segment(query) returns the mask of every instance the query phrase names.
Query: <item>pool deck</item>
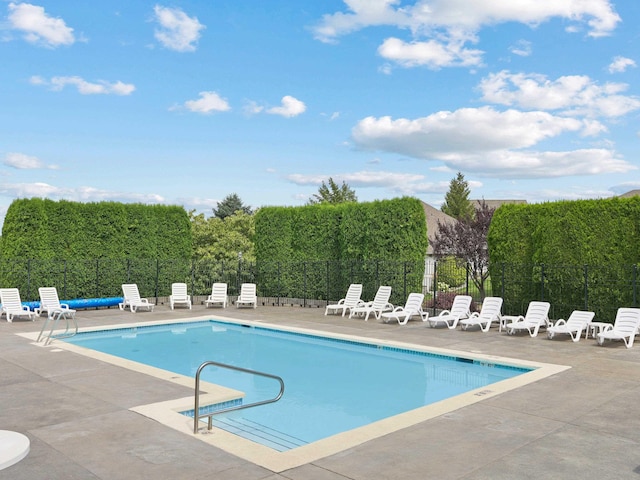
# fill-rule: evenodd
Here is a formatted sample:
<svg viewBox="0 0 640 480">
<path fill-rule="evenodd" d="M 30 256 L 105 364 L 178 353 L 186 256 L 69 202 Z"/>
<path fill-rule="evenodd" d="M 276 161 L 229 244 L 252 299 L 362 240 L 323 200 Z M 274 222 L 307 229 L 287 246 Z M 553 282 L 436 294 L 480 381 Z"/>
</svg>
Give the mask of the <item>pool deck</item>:
<svg viewBox="0 0 640 480">
<path fill-rule="evenodd" d="M 210 478 L 239 480 L 428 479 L 640 479 L 640 343 L 629 350 L 616 341 L 600 348 L 591 338 L 574 343 L 567 338 L 548 340 L 544 331 L 535 339 L 525 335 L 509 336 L 494 327 L 489 333 L 431 328 L 416 320 L 404 326 L 325 315 L 323 308 L 277 307 L 206 309 L 201 305 L 173 311 L 161 304 L 152 312 L 129 313 L 113 309 L 79 311 L 77 317 L 80 328 L 203 316 L 236 318 L 362 337 L 571 366 L 563 372 L 289 470 L 276 473 L 129 410 L 133 407 L 193 395 L 193 389 L 60 349 L 54 341 L 50 347 L 39 347 L 17 333 L 39 332 L 44 320 L 0 322 L 0 430 L 13 430 L 29 436 L 32 451 L 18 463 L 0 471 L 0 480 L 71 479 Z"/>
</svg>

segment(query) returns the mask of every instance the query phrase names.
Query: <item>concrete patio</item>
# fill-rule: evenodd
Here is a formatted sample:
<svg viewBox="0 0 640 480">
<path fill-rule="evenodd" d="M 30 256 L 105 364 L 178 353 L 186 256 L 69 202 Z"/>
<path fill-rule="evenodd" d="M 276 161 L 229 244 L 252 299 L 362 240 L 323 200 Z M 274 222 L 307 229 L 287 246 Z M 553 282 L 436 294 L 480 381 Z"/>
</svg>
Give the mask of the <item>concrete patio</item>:
<svg viewBox="0 0 640 480">
<path fill-rule="evenodd" d="M 425 323 L 414 321 L 405 326 L 325 315 L 321 308 L 276 307 L 205 309 L 202 305 L 171 311 L 167 305 L 158 305 L 153 313 L 133 313 L 110 309 L 79 311 L 77 317 L 80 327 L 110 325 L 209 315 L 259 321 L 344 334 L 571 366 L 561 373 L 290 470 L 276 473 L 230 454 L 129 410 L 133 406 L 193 395 L 192 389 L 57 348 L 55 343 L 45 349 L 15 334 L 40 331 L 44 318 L 35 321 L 0 321 L 0 429 L 22 432 L 31 440 L 31 452 L 21 462 L 0 471 L 0 480 L 185 478 L 326 480 L 333 479 L 586 479 L 640 479 L 640 345 L 628 350 L 618 341 L 599 348 L 592 338 L 575 343 L 563 338 L 548 340 L 544 331 L 536 338 L 506 335 L 495 328 L 488 333 L 429 328 Z"/>
</svg>

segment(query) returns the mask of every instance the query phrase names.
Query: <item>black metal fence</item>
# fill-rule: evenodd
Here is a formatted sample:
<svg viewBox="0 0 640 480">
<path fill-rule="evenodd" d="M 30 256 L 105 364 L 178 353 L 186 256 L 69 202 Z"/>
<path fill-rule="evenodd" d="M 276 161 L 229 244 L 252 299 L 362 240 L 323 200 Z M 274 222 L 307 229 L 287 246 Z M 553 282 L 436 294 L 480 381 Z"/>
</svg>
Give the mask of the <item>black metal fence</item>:
<svg viewBox="0 0 640 480">
<path fill-rule="evenodd" d="M 456 294 L 467 294 L 473 296 L 475 309 L 481 303 L 483 295 L 471 277 L 467 267 L 449 259 L 428 261 L 424 263 L 387 261 L 339 261 L 251 263 L 243 260 L 223 263 L 210 261 L 103 259 L 64 261 L 51 260 L 1 259 L 0 264 L 0 287 L 19 287 L 23 301 L 39 300 L 38 286 L 56 286 L 61 299 L 120 297 L 122 283 L 137 283 L 142 296 L 163 297 L 169 296 L 172 282 L 186 282 L 193 297 L 211 294 L 211 287 L 214 282 L 226 282 L 230 296 L 237 295 L 243 282 L 257 283 L 258 294 L 266 305 L 280 305 L 322 306 L 326 302 L 342 299 L 350 283 L 363 283 L 363 299 L 371 299 L 380 285 L 392 285 L 392 304 L 403 304 L 409 293 L 419 291 L 425 294 L 425 306 L 433 311 L 449 307 Z M 503 314 L 522 314 L 531 300 L 542 300 L 551 302 L 551 318 L 565 318 L 575 309 L 595 311 L 599 321 L 612 321 L 619 306 L 634 307 L 639 302 L 638 265 L 504 265 L 491 265 L 491 276 L 484 284 L 484 295 L 500 296 L 504 299 Z"/>
</svg>

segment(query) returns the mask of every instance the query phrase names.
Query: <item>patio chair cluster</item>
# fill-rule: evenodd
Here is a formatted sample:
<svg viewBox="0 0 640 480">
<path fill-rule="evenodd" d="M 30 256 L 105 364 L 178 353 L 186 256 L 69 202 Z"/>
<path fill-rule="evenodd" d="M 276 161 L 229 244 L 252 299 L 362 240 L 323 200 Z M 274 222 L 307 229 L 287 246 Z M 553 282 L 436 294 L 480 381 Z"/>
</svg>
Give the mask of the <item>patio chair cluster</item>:
<svg viewBox="0 0 640 480">
<path fill-rule="evenodd" d="M 324 315 L 341 313 L 343 318 L 349 310 L 349 318 L 363 318 L 366 322 L 372 313 L 376 319 L 384 322 L 397 321 L 399 325 L 405 325 L 413 318 L 417 318 L 434 328 L 443 326 L 454 331 L 459 325 L 462 331 L 476 329 L 486 334 L 493 326 L 497 326 L 500 333 L 504 330 L 510 336 L 524 331 L 531 337 L 537 337 L 541 329 L 545 329 L 549 340 L 560 335 L 568 335 L 573 342 L 578 342 L 584 333 L 586 339 L 590 332 L 600 346 L 607 340 L 621 340 L 627 348 L 632 348 L 636 334 L 640 334 L 640 308 L 622 307 L 618 309 L 614 323 L 594 322 L 595 313 L 590 311 L 574 310 L 567 319 L 559 319 L 554 322 L 549 319 L 550 302 L 538 301 L 531 301 L 524 315 L 502 315 L 503 298 L 499 297 L 485 297 L 479 312 L 471 312 L 472 297 L 467 295 L 456 295 L 450 309 L 443 310 L 437 315 L 431 316 L 423 310 L 424 295 L 420 293 L 410 293 L 404 306 L 394 307 L 390 302 L 391 286 L 380 286 L 373 300 L 365 303 L 361 298 L 362 284 L 351 284 L 344 298 L 336 303 L 327 305 Z"/>
</svg>

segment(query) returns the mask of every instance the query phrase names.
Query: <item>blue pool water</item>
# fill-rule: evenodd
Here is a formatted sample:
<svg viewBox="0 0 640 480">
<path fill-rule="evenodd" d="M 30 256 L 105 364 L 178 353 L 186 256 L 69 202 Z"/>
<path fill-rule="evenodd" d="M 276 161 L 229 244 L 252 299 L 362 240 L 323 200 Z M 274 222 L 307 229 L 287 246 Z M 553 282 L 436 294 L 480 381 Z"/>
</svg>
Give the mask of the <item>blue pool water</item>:
<svg viewBox="0 0 640 480">
<path fill-rule="evenodd" d="M 281 376 L 285 383 L 285 394 L 279 402 L 214 417 L 216 426 L 282 451 L 355 428 L 524 373 L 530 369 L 481 362 L 468 359 L 348 340 L 344 340 L 211 320 L 189 323 L 138 327 L 82 333 L 65 341 L 74 344 L 194 378 L 199 366 L 206 361 L 213 361 Z M 201 380 L 246 392 L 245 404 L 276 396 L 280 385 L 274 380 L 210 366 L 203 371 Z"/>
</svg>

